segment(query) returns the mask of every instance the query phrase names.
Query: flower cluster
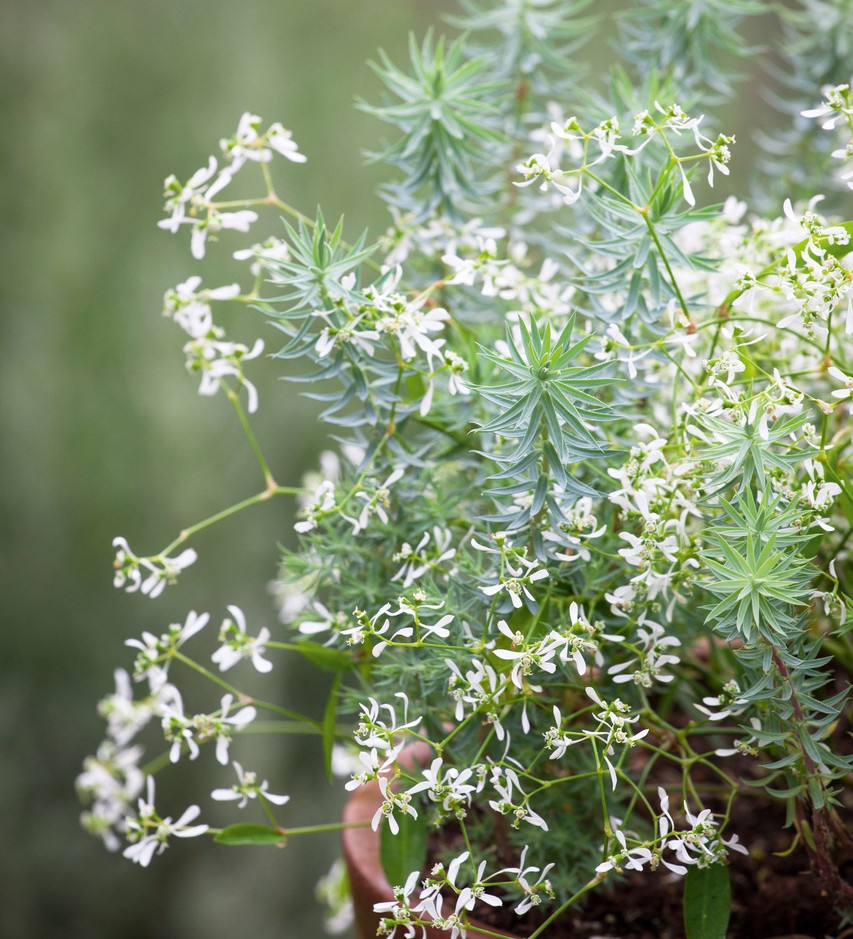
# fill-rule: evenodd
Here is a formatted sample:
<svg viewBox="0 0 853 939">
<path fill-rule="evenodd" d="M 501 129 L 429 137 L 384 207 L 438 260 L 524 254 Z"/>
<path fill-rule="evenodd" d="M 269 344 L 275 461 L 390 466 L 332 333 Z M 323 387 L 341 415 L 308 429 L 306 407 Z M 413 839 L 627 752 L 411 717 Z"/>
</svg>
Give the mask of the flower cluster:
<svg viewBox="0 0 853 939">
<path fill-rule="evenodd" d="M 169 557 L 165 552 L 153 557 L 139 557 L 132 552 L 126 539 L 119 536 L 114 539 L 113 544 L 118 549 L 114 563 L 114 585 L 130 593 L 138 591 L 152 598 L 158 597 L 168 584 L 174 584 L 180 572 L 194 563 L 197 559 L 197 554 L 193 548 L 184 549 L 177 557 Z"/>
<path fill-rule="evenodd" d="M 687 828 L 679 830 L 669 810 L 669 797 L 663 788 L 658 788 L 660 814 L 657 821 L 657 837 L 651 841 L 636 844 L 637 839 L 631 839 L 633 846 L 629 846 L 629 839 L 621 828 L 619 819 L 611 818 L 612 837 L 617 853 L 608 856 L 595 870 L 601 875 L 613 870 L 642 870 L 647 866 L 654 871 L 660 864 L 677 875 L 686 875 L 689 866 L 705 867 L 722 861 L 730 850 L 746 854 L 746 848 L 739 843 L 737 835 L 724 840 L 720 835 L 715 821 L 710 811 L 706 809 L 694 816 L 684 804 L 684 815 Z M 664 856 L 666 849 L 674 853 L 674 861 Z"/>
<path fill-rule="evenodd" d="M 221 140 L 220 146 L 225 163 L 221 168 L 216 157 L 211 156 L 206 167 L 199 168 L 183 185 L 174 174 L 164 181 L 165 210 L 169 217 L 158 223 L 161 228 L 175 233 L 184 225 L 191 225 L 191 251 L 194 259 L 204 258 L 207 240 L 214 240 L 221 230 L 233 230 L 245 233 L 258 218 L 257 211 L 245 208 L 223 211 L 224 207 L 215 201 L 215 197 L 230 184 L 237 172 L 248 162 L 269 163 L 274 151 L 293 162 L 302 163 L 306 158 L 299 151 L 290 133 L 278 123 L 272 124 L 265 133 L 260 133 L 261 118 L 248 112 L 241 117 L 235 137 Z"/>
<path fill-rule="evenodd" d="M 494 888 L 515 887 L 523 892 L 525 898 L 515 906 L 514 913 L 521 915 L 542 902 L 542 897 L 554 897 L 553 888 L 547 876 L 553 865 L 549 864 L 542 868 L 525 865 L 526 851 L 522 853 L 518 867 L 507 867 L 487 875 L 487 861 L 475 862 L 466 850 L 446 865 L 440 863 L 434 866 L 427 878 L 418 886 L 418 872 L 413 872 L 402 886 L 394 887 L 394 900 L 376 904 L 375 911 L 381 915 L 379 932 L 392 938 L 398 935 L 399 927 L 405 927 L 405 936 L 415 936 L 414 927 L 430 926 L 447 932 L 452 939 L 466 934 L 466 914 L 479 903 L 498 908 L 504 903 L 503 889 L 496 893 Z M 463 865 L 475 871 L 468 884 L 462 887 L 460 875 Z M 447 892 L 456 895 L 452 911 L 446 910 L 444 905 Z"/>
<path fill-rule="evenodd" d="M 219 708 L 209 713 L 186 714 L 182 693 L 171 680 L 170 670 L 175 662 L 188 661 L 183 647 L 206 627 L 211 616 L 191 611 L 184 624 L 173 624 L 160 636 L 145 631 L 140 638 L 127 640 L 127 646 L 136 651 L 132 678 L 123 668 L 115 671 L 115 692 L 102 700 L 98 709 L 107 722 L 107 736 L 94 757 L 89 757 L 77 782 L 79 794 L 91 805 L 84 814 L 84 826 L 101 837 L 110 850 L 119 848 L 121 834 L 131 843 L 124 855 L 145 867 L 168 846 L 169 837 L 192 837 L 207 832 L 208 825 L 188 825 L 201 814 L 198 806 L 189 807 L 174 824 L 170 818 L 161 818 L 154 809 L 154 779 L 142 763 L 144 748 L 139 741 L 148 726 L 160 726 L 160 740 L 168 747 L 169 762 L 177 763 L 185 753 L 192 760 L 198 759 L 203 745 L 213 743 L 217 763 L 227 766 L 232 738 L 256 719 L 258 708 L 244 701 L 234 711 L 234 694 L 222 695 Z M 245 616 L 237 606 L 229 606 L 230 618 L 224 620 L 220 633 L 220 645 L 211 658 L 224 670 L 246 656 L 269 668 L 272 664 L 262 657 L 264 629 L 256 640 L 247 636 Z M 269 795 L 266 782 L 257 785 L 255 774 L 234 763 L 240 782 L 233 790 L 214 790 L 213 799 L 241 798 L 241 808 L 248 799 L 260 797 L 280 805 L 289 797 Z M 142 697 L 134 697 L 134 682 L 147 688 Z M 134 799 L 139 803 L 135 816 L 132 811 Z M 140 796 L 147 785 L 147 799 Z"/>
</svg>

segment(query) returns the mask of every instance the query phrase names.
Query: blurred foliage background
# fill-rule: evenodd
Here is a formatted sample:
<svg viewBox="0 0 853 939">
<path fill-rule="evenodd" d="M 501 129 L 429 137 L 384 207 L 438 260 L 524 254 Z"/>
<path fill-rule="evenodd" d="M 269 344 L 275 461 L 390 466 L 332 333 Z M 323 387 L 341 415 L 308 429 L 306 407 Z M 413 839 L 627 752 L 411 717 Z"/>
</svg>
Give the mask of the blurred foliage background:
<svg viewBox="0 0 853 939">
<path fill-rule="evenodd" d="M 355 231 L 385 227 L 385 213 L 374 194 L 380 171 L 363 167 L 361 150 L 375 145 L 382 128 L 353 109 L 354 96 L 376 97 L 378 83 L 364 62 L 381 46 L 402 60 L 409 32 L 434 24 L 443 5 L 427 0 L 241 0 L 143 0 L 135 4 L 102 0 L 9 0 L 0 13 L 0 203 L 4 226 L 0 259 L 0 307 L 2 311 L 0 555 L 0 935 L 5 939 L 177 939 L 234 937 L 305 939 L 322 934 L 313 885 L 338 852 L 334 834 L 281 850 L 226 849 L 196 841 L 170 849 L 145 871 L 111 854 L 79 828 L 74 778 L 103 735 L 95 702 L 113 688 L 112 670 L 133 660 L 122 643 L 145 629 L 158 632 L 193 609 L 210 611 L 216 624 L 230 602 L 243 606 L 251 624 L 275 626 L 275 612 L 265 586 L 276 573 L 277 547 L 292 531 L 292 505 L 283 499 L 215 528 L 194 542 L 203 563 L 156 601 L 117 592 L 111 584 L 112 538 L 121 533 L 143 554 L 162 549 L 181 528 L 262 488 L 260 476 L 227 400 L 198 398 L 197 381 L 184 373 L 181 332 L 160 316 L 163 291 L 199 271 L 211 287 L 236 279 L 229 254 L 238 244 L 223 237 L 202 268 L 190 257 L 187 235 L 160 231 L 162 179 L 172 171 L 184 180 L 234 131 L 243 110 L 285 123 L 309 158 L 306 168 L 287 164 L 278 180 L 282 196 L 310 214 L 321 200 L 329 218 L 345 213 Z M 256 428 L 282 484 L 293 484 L 312 463 L 324 434 L 295 386 L 267 381 Z M 323 777 L 314 749 L 295 738 L 262 762 L 273 790 L 291 793 L 293 811 L 323 821 L 336 819 L 341 799 Z M 194 801 L 208 806 L 211 766 L 204 777 L 181 774 L 181 790 L 158 786 L 169 812 Z M 323 700 L 325 676 L 303 671 L 279 677 L 285 698 Z M 243 311 L 246 332 L 278 343 L 259 315 Z M 257 232 L 273 233 L 275 218 L 266 217 Z M 280 372 L 280 363 L 265 364 L 267 379 Z"/>
<path fill-rule="evenodd" d="M 222 939 L 240 934 L 259 939 L 309 939 L 322 933 L 313 885 L 338 853 L 335 835 L 276 849 L 225 849 L 197 841 L 175 845 L 145 871 L 109 854 L 80 829 L 73 780 L 103 734 L 95 702 L 113 688 L 112 670 L 132 661 L 123 641 L 147 629 L 158 633 L 192 609 L 209 611 L 217 624 L 229 602 L 242 606 L 255 628 L 276 623 L 267 585 L 276 572 L 276 544 L 290 538 L 293 506 L 283 500 L 237 517 L 194 539 L 201 561 L 158 600 L 116 592 L 111 584 L 112 538 L 121 533 L 142 553 L 158 552 L 182 528 L 262 488 L 259 473 L 226 400 L 198 398 L 196 380 L 184 374 L 181 333 L 159 315 L 164 290 L 198 272 L 211 287 L 236 279 L 227 232 L 201 267 L 189 256 L 188 235 L 159 231 L 162 179 L 172 171 L 184 181 L 234 131 L 243 110 L 285 123 L 310 161 L 305 168 L 286 163 L 276 181 L 281 196 L 309 214 L 320 201 L 328 219 L 347 214 L 350 234 L 384 228 L 386 215 L 374 193 L 382 169 L 362 166 L 361 150 L 377 146 L 383 128 L 352 108 L 354 96 L 378 100 L 377 81 L 364 62 L 382 45 L 396 61 L 404 59 L 407 34 L 434 25 L 452 0 L 144 0 L 133 4 L 104 0 L 7 0 L 0 15 L 0 208 L 4 224 L 0 268 L 3 357 L 0 372 L 0 754 L 0 935 L 5 939 Z M 291 385 L 274 383 L 280 363 L 251 363 L 264 389 L 255 427 L 281 484 L 296 484 L 324 439 L 312 408 Z M 289 792 L 299 821 L 335 819 L 341 799 L 332 787 L 321 788 L 318 749 L 295 737 L 285 747 L 255 742 L 255 752 L 274 790 Z M 306 669 L 275 675 L 285 699 L 322 710 L 326 678 Z M 210 762 L 203 777 L 183 763 L 180 782 L 158 786 L 172 812 L 195 800 L 209 806 Z M 224 323 L 232 334 L 277 339 L 258 319 Z M 733 129 L 745 130 L 759 105 L 748 82 Z M 738 144 L 736 173 L 749 161 L 746 131 Z M 256 227 L 259 237 L 275 231 L 268 217 Z"/>
</svg>

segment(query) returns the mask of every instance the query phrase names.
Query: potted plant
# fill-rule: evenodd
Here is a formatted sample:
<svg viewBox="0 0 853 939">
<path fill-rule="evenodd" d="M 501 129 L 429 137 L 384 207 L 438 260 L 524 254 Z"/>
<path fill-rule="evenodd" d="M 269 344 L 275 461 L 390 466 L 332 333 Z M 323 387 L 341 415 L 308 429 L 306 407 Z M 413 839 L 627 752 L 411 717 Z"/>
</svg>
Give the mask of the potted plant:
<svg viewBox="0 0 853 939">
<path fill-rule="evenodd" d="M 362 935 L 476 935 L 556 936 L 681 934 L 765 936 L 805 929 L 796 915 L 807 913 L 818 936 L 851 918 L 849 675 L 853 650 L 846 624 L 851 580 L 850 401 L 853 396 L 853 306 L 849 190 L 853 185 L 853 96 L 840 71 L 850 18 L 824 30 L 825 3 L 805 0 L 782 14 L 784 66 L 767 85 L 787 106 L 765 147 L 760 198 L 712 203 L 714 178 L 728 174 L 734 140 L 701 114 L 739 87 L 732 65 L 753 53 L 738 31 L 754 17 L 774 29 L 772 3 L 646 1 L 604 20 L 581 13 L 586 2 L 462 2 L 462 38 L 413 40 L 405 69 L 382 54 L 374 67 L 389 91 L 386 103 L 361 107 L 393 127 L 395 136 L 376 158 L 388 163 L 391 227 L 375 242 L 300 211 L 273 184 L 274 161 L 305 161 L 288 130 L 246 113 L 233 137 L 188 182 L 167 178 L 165 229 L 188 236 L 195 259 L 225 231 L 253 232 L 236 256 L 250 267 L 244 285 L 204 287 L 195 275 L 166 294 L 165 312 L 183 332 L 188 365 L 206 396 L 222 392 L 233 406 L 264 478 L 262 491 L 188 529 L 157 555 L 141 556 L 116 538 L 115 585 L 155 597 L 196 561 L 192 535 L 243 508 L 283 496 L 299 500 L 298 549 L 283 551 L 277 590 L 287 633 L 252 623 L 230 606 L 208 666 L 197 660 L 209 613 L 130 641 L 136 660 L 102 704 L 108 738 L 80 775 L 86 826 L 145 866 L 175 837 L 211 835 L 224 844 L 277 843 L 309 830 L 343 828 L 357 842 L 371 831 L 389 889 L 359 921 Z M 226 339 L 219 310 L 247 304 L 278 331 L 277 357 L 297 362 L 333 433 L 316 478 L 281 486 L 251 428 L 259 398 L 250 364 L 264 349 Z M 241 763 L 233 740 L 263 712 L 306 722 L 360 804 L 344 822 L 299 828 L 296 809 Z M 236 777 L 212 799 L 261 806 L 264 820 L 210 829 L 195 805 L 174 820 L 160 811 L 138 741 L 146 727 L 163 730 L 168 764 L 196 758 L 206 745 Z M 248 677 L 232 684 L 232 666 L 269 671 L 280 653 L 297 655 L 335 675 L 324 717 L 297 715 L 256 699 Z M 577 71 L 581 42 L 616 23 L 625 55 L 607 82 Z M 188 713 L 177 683 L 182 665 L 211 678 L 220 689 L 206 714 Z M 251 171 L 262 181 L 256 198 L 230 199 L 226 187 Z M 275 217 L 273 234 L 260 242 L 253 226 L 265 208 Z"/>
</svg>

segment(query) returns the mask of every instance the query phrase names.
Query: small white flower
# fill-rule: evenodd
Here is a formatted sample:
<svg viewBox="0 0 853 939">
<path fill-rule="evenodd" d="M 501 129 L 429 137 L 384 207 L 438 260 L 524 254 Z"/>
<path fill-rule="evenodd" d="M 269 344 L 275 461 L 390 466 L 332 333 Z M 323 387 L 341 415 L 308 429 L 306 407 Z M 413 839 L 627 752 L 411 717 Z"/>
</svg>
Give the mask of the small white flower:
<svg viewBox="0 0 853 939">
<path fill-rule="evenodd" d="M 260 117 L 246 111 L 241 117 L 234 137 L 221 140 L 220 145 L 225 156 L 231 163 L 231 173 L 235 173 L 247 162 L 268 163 L 272 159 L 273 150 L 293 162 L 300 163 L 306 162 L 306 157 L 300 153 L 290 131 L 286 130 L 280 123 L 273 123 L 264 134 L 259 132 L 262 122 Z"/>
<path fill-rule="evenodd" d="M 525 575 L 504 577 L 496 584 L 478 588 L 487 596 L 493 596 L 502 590 L 506 592 L 513 606 L 517 609 L 523 606 L 522 595 L 530 601 L 535 603 L 535 598 L 528 588 L 527 584 L 539 581 L 549 576 L 548 570 L 541 568 L 534 571 L 531 566 L 531 571 Z"/>
<path fill-rule="evenodd" d="M 224 340 L 221 329 L 214 327 L 207 335 L 193 339 L 186 343 L 183 350 L 186 357 L 186 368 L 191 373 L 200 374 L 199 394 L 203 396 L 214 396 L 221 387 L 227 387 L 227 379 L 234 379 L 245 388 L 248 394 L 248 413 L 256 413 L 258 406 L 258 393 L 253 383 L 246 378 L 243 369 L 243 362 L 256 358 L 264 351 L 264 342 L 260 339 L 256 340 L 251 350 L 243 344 Z"/>
<path fill-rule="evenodd" d="M 268 791 L 268 784 L 266 780 L 258 783 L 256 773 L 244 770 L 240 763 L 233 760 L 232 764 L 237 774 L 238 782 L 229 788 L 218 788 L 211 793 L 211 798 L 218 801 L 231 801 L 238 800 L 237 809 L 245 808 L 249 801 L 258 798 L 269 801 L 277 805 L 285 805 L 289 800 L 290 796 L 273 794 Z"/>
<path fill-rule="evenodd" d="M 146 631 L 142 633 L 142 639 L 134 639 L 126 640 L 125 645 L 138 650 L 134 665 L 134 678 L 137 682 L 147 678 L 154 693 L 165 684 L 167 671 L 174 651 L 178 650 L 184 643 L 203 628 L 209 620 L 209 613 L 199 614 L 191 611 L 183 625 L 170 624 L 166 633 L 158 637 Z"/>
<path fill-rule="evenodd" d="M 176 233 L 181 224 L 187 223 L 195 224 L 195 219 L 187 216 L 190 211 L 195 215 L 200 210 L 208 206 L 213 197 L 231 181 L 231 173 L 225 169 L 214 181 L 218 167 L 216 159 L 211 156 L 207 166 L 196 171 L 185 184 L 181 184 L 173 174 L 164 181 L 165 210 L 170 213 L 170 217 L 157 223 L 160 228 Z"/>
<path fill-rule="evenodd" d="M 387 510 L 390 506 L 390 489 L 404 474 L 404 469 L 400 467 L 393 470 L 383 483 L 371 491 L 364 489 L 356 493 L 356 497 L 364 501 L 364 505 L 357 519 L 348 519 L 353 525 L 353 534 L 356 535 L 365 530 L 372 516 L 376 515 L 382 522 L 387 524 L 388 520 Z"/>
<path fill-rule="evenodd" d="M 842 384 L 842 388 L 831 391 L 832 396 L 844 400 L 853 397 L 853 377 L 847 375 L 834 365 L 826 370 L 829 375 Z"/>
<path fill-rule="evenodd" d="M 117 536 L 113 541 L 113 546 L 119 548 L 113 565 L 115 572 L 113 584 L 129 593 L 139 591 L 153 599 L 159 596 L 168 584 L 174 584 L 180 572 L 188 567 L 196 561 L 197 555 L 194 549 L 187 548 L 174 558 L 164 554 L 148 557 L 139 557 L 132 552 L 125 538 Z"/>
<path fill-rule="evenodd" d="M 376 831 L 382 818 L 386 819 L 392 834 L 397 835 L 399 831 L 399 824 L 394 813 L 401 812 L 414 818 L 418 818 L 418 812 L 410 803 L 409 793 L 399 793 L 390 788 L 390 784 L 387 776 L 378 776 L 378 784 L 383 801 L 373 817 L 371 823 L 372 830 Z"/>
<path fill-rule="evenodd" d="M 335 506 L 335 482 L 327 479 L 321 482 L 308 502 L 302 509 L 302 514 L 306 516 L 305 520 L 297 522 L 294 526 L 294 530 L 300 533 L 306 533 L 316 528 L 318 520 L 333 510 Z"/>
<path fill-rule="evenodd" d="M 256 637 L 251 637 L 247 634 L 245 616 L 239 607 L 228 605 L 232 617 L 224 620 L 220 629 L 219 639 L 222 644 L 212 655 L 212 659 L 224 673 L 239 661 L 249 657 L 257 671 L 265 674 L 273 669 L 272 663 L 264 658 L 265 644 L 270 639 L 270 631 L 264 626 Z"/>
<path fill-rule="evenodd" d="M 240 295 L 240 286 L 236 283 L 221 287 L 199 291 L 202 277 L 194 276 L 164 294 L 164 302 L 163 315 L 172 318 L 191 338 L 203 338 L 215 329 L 212 318 L 212 313 L 209 302 L 233 299 Z"/>
<path fill-rule="evenodd" d="M 123 856 L 144 867 L 148 866 L 155 854 L 162 854 L 168 846 L 169 837 L 189 838 L 198 836 L 208 831 L 208 826 L 204 824 L 193 826 L 189 824 L 200 815 L 200 807 L 192 804 L 174 823 L 170 817 L 161 818 L 157 815 L 154 805 L 155 786 L 153 776 L 148 776 L 147 781 L 147 799 L 139 799 L 137 816 L 124 819 L 127 837 L 131 844 L 123 851 Z"/>
</svg>

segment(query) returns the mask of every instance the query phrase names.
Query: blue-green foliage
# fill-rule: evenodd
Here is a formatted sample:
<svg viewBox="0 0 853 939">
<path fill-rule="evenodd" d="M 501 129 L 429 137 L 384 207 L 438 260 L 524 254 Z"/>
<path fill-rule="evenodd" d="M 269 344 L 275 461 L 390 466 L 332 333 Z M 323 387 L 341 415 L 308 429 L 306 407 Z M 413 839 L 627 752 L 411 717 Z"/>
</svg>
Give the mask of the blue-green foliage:
<svg viewBox="0 0 853 939">
<path fill-rule="evenodd" d="M 578 79 L 586 69 L 578 50 L 594 36 L 598 18 L 596 13 L 582 15 L 591 6 L 592 0 L 517 0 L 513 3 L 497 5 L 476 0 L 462 0 L 461 5 L 465 15 L 449 17 L 450 22 L 469 32 L 469 44 L 488 60 L 495 75 L 515 84 L 515 109 L 527 111 L 541 99 L 552 100 L 570 81 Z"/>
<path fill-rule="evenodd" d="M 755 414 L 754 410 L 736 422 L 715 415 L 707 414 L 701 417 L 702 426 L 708 430 L 714 439 L 699 450 L 699 456 L 708 461 L 722 461 L 720 470 L 713 470 L 709 475 L 709 480 L 714 489 L 724 490 L 735 482 L 745 488 L 754 483 L 762 492 L 768 488 L 767 472 L 772 470 L 787 471 L 814 453 L 806 448 L 792 448 L 790 438 L 800 430 L 803 421 L 795 416 L 768 423 L 765 416 Z"/>
<path fill-rule="evenodd" d="M 573 315 L 558 336 L 553 336 L 550 325 L 539 326 L 534 318 L 529 327 L 520 320 L 518 337 L 508 328 L 506 334 L 507 355 L 500 355 L 489 349 L 480 349 L 483 357 L 498 367 L 501 379 L 506 372 L 508 378 L 479 387 L 481 395 L 500 410 L 499 414 L 482 425 L 481 430 L 518 443 L 513 451 L 498 458 L 505 475 L 515 475 L 540 463 L 549 468 L 561 486 L 571 487 L 574 483 L 566 468 L 580 461 L 604 457 L 609 450 L 590 429 L 613 417 L 611 408 L 592 393 L 615 380 L 605 374 L 611 368 L 607 362 L 584 366 L 575 361 L 592 337 L 588 335 L 572 342 L 575 319 Z"/>
<path fill-rule="evenodd" d="M 401 136 L 375 157 L 396 166 L 405 176 L 401 182 L 388 185 L 382 192 L 390 203 L 423 218 L 437 212 L 460 218 L 465 206 L 482 206 L 485 193 L 482 186 L 484 167 L 493 166 L 495 149 L 507 146 L 499 127 L 497 102 L 506 91 L 501 82 L 487 77 L 487 60 L 467 57 L 462 38 L 447 47 L 443 37 L 435 41 L 428 34 L 419 48 L 413 36 L 409 43 L 410 71 L 397 67 L 384 52 L 380 52 L 380 62 L 372 66 L 396 101 L 379 107 L 361 103 L 363 110 L 391 123 L 401 132 Z"/>
<path fill-rule="evenodd" d="M 759 50 L 745 42 L 741 29 L 745 19 L 774 11 L 776 5 L 766 0 L 640 0 L 620 17 L 623 48 L 641 69 L 651 59 L 663 73 L 672 73 L 684 96 L 702 90 L 704 99 L 720 101 L 732 93 L 734 83 L 742 76 L 723 67 L 722 58 L 736 59 L 754 56 Z"/>
</svg>

